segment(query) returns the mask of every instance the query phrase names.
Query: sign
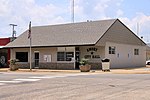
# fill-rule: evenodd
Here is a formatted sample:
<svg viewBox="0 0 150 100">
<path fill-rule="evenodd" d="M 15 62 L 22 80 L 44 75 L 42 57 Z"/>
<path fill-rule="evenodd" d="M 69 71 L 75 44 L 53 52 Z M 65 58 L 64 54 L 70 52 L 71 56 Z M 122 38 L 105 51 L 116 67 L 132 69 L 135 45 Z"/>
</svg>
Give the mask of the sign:
<svg viewBox="0 0 150 100">
<path fill-rule="evenodd" d="M 84 58 L 88 59 L 93 58 L 100 58 L 100 55 L 85 55 Z"/>
<path fill-rule="evenodd" d="M 44 55 L 44 60 L 47 62 L 51 62 L 51 55 Z"/>
<path fill-rule="evenodd" d="M 87 51 L 88 52 L 90 52 L 90 55 L 86 55 L 83 57 L 87 59 L 96 58 L 100 58 L 100 55 L 94 55 L 95 51 L 96 53 L 98 49 L 94 47 L 90 47 L 92 48 L 88 48 Z"/>
<path fill-rule="evenodd" d="M 93 47 L 94 48 L 89 48 L 88 47 L 87 52 L 97 52 L 97 48 Z"/>
</svg>

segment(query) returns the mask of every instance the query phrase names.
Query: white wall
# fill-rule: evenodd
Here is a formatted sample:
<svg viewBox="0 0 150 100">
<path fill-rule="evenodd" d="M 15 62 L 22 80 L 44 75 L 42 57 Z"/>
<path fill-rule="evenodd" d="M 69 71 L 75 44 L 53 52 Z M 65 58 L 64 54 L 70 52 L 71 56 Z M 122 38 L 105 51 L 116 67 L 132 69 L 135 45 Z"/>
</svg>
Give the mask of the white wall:
<svg viewBox="0 0 150 100">
<path fill-rule="evenodd" d="M 120 44 L 110 42 L 106 42 L 105 50 L 105 54 L 106 56 L 104 57 L 111 59 L 111 68 L 116 68 L 131 67 L 143 67 L 145 66 L 146 58 L 146 50 L 145 46 L 134 45 Z M 109 54 L 109 46 L 115 46 L 116 48 L 116 53 L 114 54 Z M 139 49 L 139 55 L 134 55 L 134 49 Z"/>
</svg>

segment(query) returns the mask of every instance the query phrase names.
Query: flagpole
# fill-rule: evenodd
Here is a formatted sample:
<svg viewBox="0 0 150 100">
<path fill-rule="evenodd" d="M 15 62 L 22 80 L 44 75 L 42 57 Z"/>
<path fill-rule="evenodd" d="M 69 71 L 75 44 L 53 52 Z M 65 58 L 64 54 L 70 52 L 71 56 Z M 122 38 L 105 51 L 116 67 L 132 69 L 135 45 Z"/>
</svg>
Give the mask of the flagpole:
<svg viewBox="0 0 150 100">
<path fill-rule="evenodd" d="M 28 38 L 30 39 L 30 71 L 32 71 L 32 51 L 31 46 L 32 48 L 32 43 L 31 30 L 31 22 L 30 20 L 29 29 L 29 34 Z"/>
<path fill-rule="evenodd" d="M 31 37 L 30 39 L 30 71 L 32 71 L 32 55 L 31 52 L 32 54 L 31 45 L 32 45 L 31 42 Z"/>
</svg>

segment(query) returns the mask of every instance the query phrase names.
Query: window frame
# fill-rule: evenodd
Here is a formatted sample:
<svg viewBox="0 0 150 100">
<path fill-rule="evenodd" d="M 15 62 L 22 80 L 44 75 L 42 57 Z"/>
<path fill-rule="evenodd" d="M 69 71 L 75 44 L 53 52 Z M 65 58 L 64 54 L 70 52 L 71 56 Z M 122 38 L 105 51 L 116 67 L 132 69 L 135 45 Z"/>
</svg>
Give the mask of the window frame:
<svg viewBox="0 0 150 100">
<path fill-rule="evenodd" d="M 116 54 L 116 47 L 114 46 L 109 46 L 109 50 L 108 53 L 111 54 Z"/>
<path fill-rule="evenodd" d="M 68 61 L 72 61 L 72 58 L 74 58 L 74 49 L 76 48 L 72 47 L 57 47 L 57 61 Z M 63 55 L 60 54 L 61 52 L 62 54 Z M 61 60 L 61 59 L 62 59 L 63 60 Z"/>
<path fill-rule="evenodd" d="M 17 62 L 28 62 L 28 52 L 17 52 L 15 53 L 16 59 L 20 60 Z M 21 54 L 22 53 L 24 54 Z"/>
<path fill-rule="evenodd" d="M 69 61 L 73 60 L 71 59 L 74 58 L 74 52 L 57 52 L 57 61 Z M 62 55 L 59 54 L 62 53 Z M 62 59 L 63 60 L 61 60 L 61 59 Z"/>
<path fill-rule="evenodd" d="M 57 52 L 57 61 L 65 61 L 65 52 Z"/>
<path fill-rule="evenodd" d="M 139 49 L 134 49 L 134 55 L 139 55 Z"/>
</svg>

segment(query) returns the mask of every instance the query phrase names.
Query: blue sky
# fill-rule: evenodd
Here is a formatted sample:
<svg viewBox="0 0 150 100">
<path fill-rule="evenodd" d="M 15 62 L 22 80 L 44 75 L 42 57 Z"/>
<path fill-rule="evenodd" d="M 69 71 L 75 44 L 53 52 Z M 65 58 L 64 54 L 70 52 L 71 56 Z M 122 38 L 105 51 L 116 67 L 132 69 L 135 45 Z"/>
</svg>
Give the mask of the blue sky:
<svg viewBox="0 0 150 100">
<path fill-rule="evenodd" d="M 28 29 L 29 20 L 30 21 L 32 21 L 32 25 L 35 26 L 49 25 L 65 23 L 70 23 L 71 21 L 71 1 L 73 0 L 1 0 L 0 5 L 0 23 L 1 21 L 0 28 L 0 37 L 10 37 L 12 33 L 12 27 L 8 24 L 13 23 L 18 25 L 15 29 L 17 32 L 17 36 L 18 36 L 23 32 Z M 83 22 L 87 20 L 100 20 L 105 19 L 118 18 L 134 32 L 136 33 L 137 28 L 137 23 L 139 23 L 139 37 L 143 35 L 145 42 L 150 42 L 150 6 L 149 8 L 150 1 L 148 0 L 74 0 L 75 2 L 75 22 Z"/>
</svg>

